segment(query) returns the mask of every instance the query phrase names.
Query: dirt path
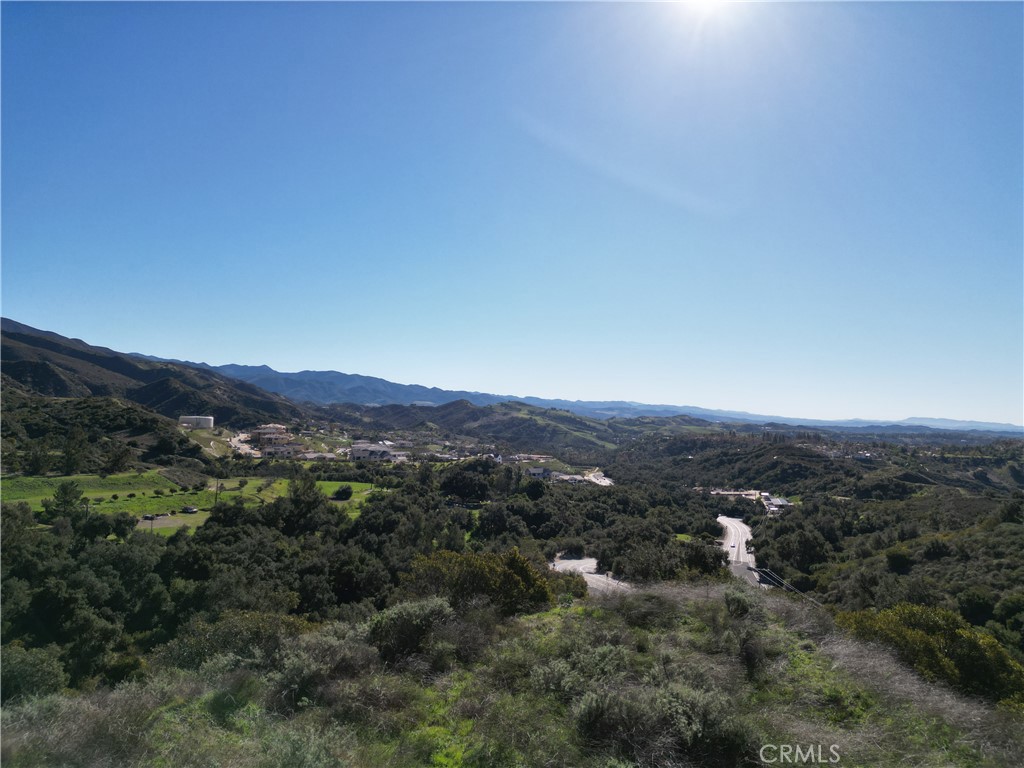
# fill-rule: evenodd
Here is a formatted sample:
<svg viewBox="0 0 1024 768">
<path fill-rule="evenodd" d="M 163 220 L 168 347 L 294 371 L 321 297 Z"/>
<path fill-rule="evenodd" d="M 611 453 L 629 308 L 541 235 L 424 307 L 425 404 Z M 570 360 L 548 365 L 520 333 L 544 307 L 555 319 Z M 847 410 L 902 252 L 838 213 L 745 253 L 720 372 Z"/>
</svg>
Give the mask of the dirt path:
<svg viewBox="0 0 1024 768">
<path fill-rule="evenodd" d="M 609 574 L 597 574 L 597 558 L 566 559 L 556 558 L 552 567 L 559 571 L 575 571 L 580 573 L 586 581 L 589 590 L 595 593 L 605 593 L 629 591 L 633 588 L 629 585 L 615 579 Z"/>
</svg>

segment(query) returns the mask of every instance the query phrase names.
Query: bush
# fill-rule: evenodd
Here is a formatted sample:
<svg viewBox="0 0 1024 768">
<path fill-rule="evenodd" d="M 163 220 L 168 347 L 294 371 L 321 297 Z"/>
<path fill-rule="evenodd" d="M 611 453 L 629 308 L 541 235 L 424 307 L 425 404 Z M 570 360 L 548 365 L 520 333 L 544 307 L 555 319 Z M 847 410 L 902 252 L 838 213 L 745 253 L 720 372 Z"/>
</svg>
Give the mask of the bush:
<svg viewBox="0 0 1024 768">
<path fill-rule="evenodd" d="M 877 613 L 866 611 L 840 614 L 836 622 L 863 639 L 883 642 L 894 647 L 902 660 L 911 665 L 926 679 L 945 681 L 963 692 L 1021 706 L 1024 702 L 1024 666 L 1014 660 L 992 635 L 969 625 L 961 616 L 949 610 L 903 603 Z"/>
<path fill-rule="evenodd" d="M 337 488 L 337 490 L 333 493 L 332 498 L 339 501 L 346 501 L 351 499 L 353 495 L 353 488 L 349 485 L 342 485 Z"/>
<path fill-rule="evenodd" d="M 249 611 L 226 611 L 217 622 L 211 623 L 198 619 L 192 621 L 170 642 L 157 651 L 157 658 L 164 663 L 188 669 L 197 669 L 206 661 L 222 654 L 233 654 L 242 659 L 267 659 L 277 653 L 285 639 L 312 630 L 311 624 L 299 618 L 287 615 Z"/>
<path fill-rule="evenodd" d="M 500 554 L 457 553 L 445 550 L 426 556 L 419 556 L 413 561 L 410 573 L 403 576 L 403 584 L 408 594 L 419 596 L 442 596 L 459 610 L 477 598 L 486 597 L 506 616 L 548 608 L 555 600 L 546 577 L 515 549 Z"/>
<path fill-rule="evenodd" d="M 568 559 L 578 559 L 585 557 L 585 546 L 583 541 L 578 538 L 573 538 L 562 541 L 562 557 Z"/>
<path fill-rule="evenodd" d="M 766 664 L 766 653 L 765 644 L 761 636 L 756 632 L 748 632 L 740 639 L 740 658 L 745 668 L 748 679 L 755 682 L 760 678 Z"/>
<path fill-rule="evenodd" d="M 620 614 L 629 626 L 648 630 L 657 629 L 669 629 L 677 623 L 682 614 L 680 607 L 676 602 L 661 595 L 650 593 L 627 593 L 612 599 L 611 605 L 615 611 Z"/>
<path fill-rule="evenodd" d="M 418 601 L 402 603 L 379 613 L 371 619 L 368 629 L 368 639 L 378 650 L 382 659 L 387 662 L 393 662 L 402 657 L 417 653 L 423 649 L 424 645 L 434 628 L 454 618 L 454 612 L 446 599 L 434 597 Z"/>
<path fill-rule="evenodd" d="M 702 764 L 734 764 L 747 747 L 747 738 L 730 713 L 731 705 L 723 695 L 717 692 L 699 691 L 680 686 L 651 689 L 632 688 L 597 692 L 591 691 L 582 696 L 572 709 L 577 733 L 590 748 L 609 749 L 618 757 L 644 764 L 674 764 L 681 758 L 688 757 L 702 760 Z"/>
<path fill-rule="evenodd" d="M 322 703 L 324 687 L 333 680 L 353 677 L 373 667 L 377 654 L 374 648 L 367 644 L 360 634 L 343 625 L 332 625 L 321 631 L 287 639 L 282 648 L 276 670 L 268 675 L 270 707 L 282 711 L 290 712 L 312 703 Z"/>
<path fill-rule="evenodd" d="M 577 571 L 556 571 L 552 569 L 546 576 L 552 593 L 558 595 L 560 602 L 567 596 L 570 605 L 574 598 L 581 599 L 586 597 L 588 593 L 587 580 Z"/>
<path fill-rule="evenodd" d="M 3 649 L 0 671 L 0 694 L 4 703 L 23 697 L 42 695 L 59 692 L 68 685 L 69 678 L 59 660 L 59 651 L 54 645 L 44 649 L 36 648 L 25 648 L 18 644 L 10 644 Z"/>
<path fill-rule="evenodd" d="M 236 669 L 227 674 L 222 682 L 221 689 L 213 694 L 206 703 L 207 710 L 221 726 L 229 726 L 231 718 L 240 710 L 250 703 L 256 700 L 261 686 L 260 678 L 249 670 L 241 669 Z"/>
<path fill-rule="evenodd" d="M 731 586 L 726 590 L 724 598 L 727 609 L 730 615 L 739 618 L 746 616 L 750 611 L 752 606 L 752 602 L 748 593 L 737 588 Z"/>
</svg>

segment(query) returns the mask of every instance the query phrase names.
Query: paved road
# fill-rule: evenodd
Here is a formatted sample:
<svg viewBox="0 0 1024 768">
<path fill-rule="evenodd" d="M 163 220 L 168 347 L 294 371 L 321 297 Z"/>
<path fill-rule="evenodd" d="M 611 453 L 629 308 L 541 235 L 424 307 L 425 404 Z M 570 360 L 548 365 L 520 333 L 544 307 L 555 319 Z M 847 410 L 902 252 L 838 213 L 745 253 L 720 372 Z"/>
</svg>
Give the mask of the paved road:
<svg viewBox="0 0 1024 768">
<path fill-rule="evenodd" d="M 577 571 L 583 576 L 587 583 L 589 591 L 595 593 L 607 593 L 619 591 L 628 591 L 632 589 L 628 584 L 616 580 L 605 574 L 597 574 L 597 558 L 566 559 L 556 558 L 553 567 L 560 571 Z"/>
<path fill-rule="evenodd" d="M 248 443 L 250 436 L 248 433 L 238 433 L 229 439 L 230 446 L 235 450 L 244 455 L 250 455 L 254 456 L 258 454 Z"/>
<path fill-rule="evenodd" d="M 717 522 L 722 525 L 724 530 L 723 547 L 729 555 L 730 561 L 730 568 L 734 575 L 747 580 L 755 586 L 759 585 L 758 577 L 752 568 L 756 567 L 754 555 L 747 551 L 747 542 L 751 537 L 751 529 L 739 519 L 719 515 Z"/>
</svg>

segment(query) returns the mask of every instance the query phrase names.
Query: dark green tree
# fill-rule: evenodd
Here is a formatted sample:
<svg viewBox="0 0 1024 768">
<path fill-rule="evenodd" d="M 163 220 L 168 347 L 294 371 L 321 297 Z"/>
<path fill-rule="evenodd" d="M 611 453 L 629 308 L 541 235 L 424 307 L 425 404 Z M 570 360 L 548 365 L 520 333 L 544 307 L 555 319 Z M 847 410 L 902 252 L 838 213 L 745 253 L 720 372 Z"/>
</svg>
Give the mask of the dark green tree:
<svg viewBox="0 0 1024 768">
<path fill-rule="evenodd" d="M 58 518 L 63 517 L 73 521 L 84 516 L 84 511 L 81 504 L 83 495 L 79 485 L 76 481 L 69 480 L 60 482 L 52 498 L 43 500 L 44 511 L 40 516 L 43 522 L 49 523 Z"/>
<path fill-rule="evenodd" d="M 85 431 L 80 424 L 74 424 L 69 432 L 64 442 L 61 465 L 63 474 L 68 475 L 79 473 L 85 467 L 88 455 L 88 439 Z"/>
<path fill-rule="evenodd" d="M 41 441 L 31 441 L 28 445 L 25 453 L 24 468 L 25 475 L 43 475 L 49 470 L 51 463 L 51 459 L 49 452 L 45 443 Z"/>
</svg>

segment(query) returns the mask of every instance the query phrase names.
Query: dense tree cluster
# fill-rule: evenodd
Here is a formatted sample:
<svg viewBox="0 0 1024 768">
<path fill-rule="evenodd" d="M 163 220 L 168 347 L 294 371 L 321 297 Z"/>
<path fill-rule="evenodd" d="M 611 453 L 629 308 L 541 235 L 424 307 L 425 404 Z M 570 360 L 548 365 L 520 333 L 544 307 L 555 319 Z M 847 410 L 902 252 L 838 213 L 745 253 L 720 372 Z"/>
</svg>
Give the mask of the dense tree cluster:
<svg viewBox="0 0 1024 768">
<path fill-rule="evenodd" d="M 3 613 L 5 644 L 18 646 L 10 671 L 45 688 L 65 679 L 74 687 L 96 679 L 113 683 L 141 669 L 146 652 L 176 637 L 180 629 L 243 610 L 292 616 L 315 622 L 368 616 L 402 598 L 443 596 L 456 608 L 472 596 L 494 606 L 502 616 L 547 607 L 558 594 L 582 594 L 581 579 L 549 572 L 545 561 L 566 549 L 599 557 L 602 567 L 638 581 L 720 572 L 723 553 L 709 540 L 677 541 L 675 532 L 713 533 L 715 506 L 704 507 L 699 497 L 681 499 L 651 488 L 540 486 L 515 468 L 486 459 L 460 463 L 438 470 L 429 467 L 372 470 L 380 488 L 368 495 L 354 521 L 320 491 L 314 475 L 285 464 L 292 475 L 287 495 L 265 504 L 256 496 L 216 505 L 205 524 L 193 532 L 184 528 L 166 538 L 136 530 L 131 515 L 104 515 L 92 510 L 73 481 L 62 484 L 36 520 L 25 505 L 4 506 Z M 12 696 L 29 684 L 23 681 L 8 689 Z M 339 477 L 352 478 L 351 470 L 336 469 Z"/>
</svg>

